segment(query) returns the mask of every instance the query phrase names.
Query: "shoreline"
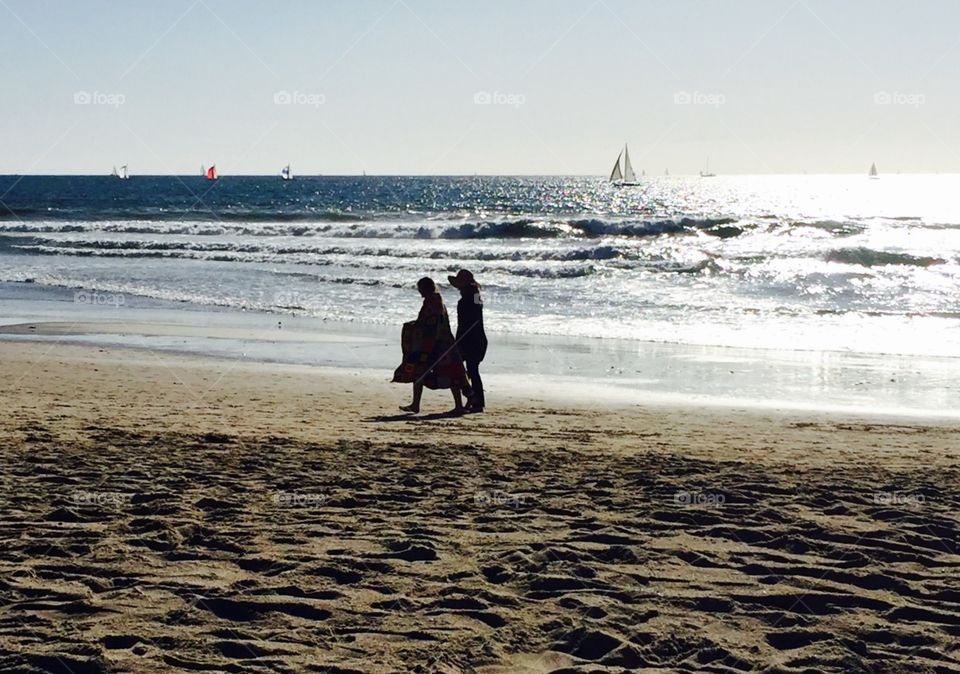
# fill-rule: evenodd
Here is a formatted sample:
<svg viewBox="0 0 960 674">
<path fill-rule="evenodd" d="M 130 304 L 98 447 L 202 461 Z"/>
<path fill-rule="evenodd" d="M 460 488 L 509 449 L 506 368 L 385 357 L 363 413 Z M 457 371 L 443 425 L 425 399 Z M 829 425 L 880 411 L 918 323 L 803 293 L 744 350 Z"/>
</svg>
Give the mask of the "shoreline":
<svg viewBox="0 0 960 674">
<path fill-rule="evenodd" d="M 257 430 L 275 425 L 276 421 L 266 410 L 281 403 L 287 407 L 281 420 L 297 414 L 293 411 L 313 397 L 333 403 L 316 415 L 354 437 L 370 423 L 374 434 L 388 434 L 408 424 L 429 429 L 435 423 L 468 431 L 472 429 L 500 429 L 502 414 L 509 418 L 535 413 L 539 422 L 549 419 L 542 412 L 553 407 L 559 416 L 597 417 L 597 428 L 585 428 L 586 435 L 603 434 L 603 427 L 642 426 L 650 419 L 670 418 L 680 426 L 712 432 L 730 422 L 784 429 L 830 429 L 836 446 L 846 446 L 863 461 L 870 457 L 869 447 L 861 431 L 912 428 L 943 435 L 944 443 L 926 448 L 943 450 L 946 461 L 960 456 L 960 445 L 953 445 L 955 432 L 960 434 L 960 420 L 951 417 L 892 415 L 824 409 L 813 410 L 723 403 L 704 405 L 702 401 L 683 398 L 638 401 L 629 396 L 617 397 L 599 388 L 586 390 L 595 395 L 585 396 L 573 390 L 539 386 L 524 376 L 490 375 L 492 396 L 487 414 L 446 417 L 451 402 L 448 390 L 425 391 L 421 415 L 404 415 L 397 407 L 410 396 L 410 385 L 392 383 L 387 370 L 220 358 L 176 352 L 162 352 L 135 346 L 113 347 L 100 344 L 66 344 L 58 341 L 16 342 L 0 340 L 0 361 L 9 392 L 27 397 L 26 383 L 32 379 L 40 397 L 56 392 L 67 393 L 61 381 L 49 380 L 50 373 L 66 372 L 76 380 L 78 392 L 96 393 L 90 401 L 60 395 L 59 408 L 91 409 L 101 391 L 123 387 L 149 400 L 151 383 L 158 383 L 168 397 L 178 398 L 211 412 L 230 395 L 241 398 L 234 408 L 250 415 L 250 422 Z M 164 428 L 175 416 L 176 405 L 134 405 L 137 417 L 128 418 L 122 406 L 105 410 L 128 422 L 150 419 Z M 302 423 L 286 430 L 306 439 L 321 440 L 309 430 L 300 430 L 312 416 L 303 409 Z M 700 454 L 701 449 L 691 436 L 685 440 L 683 451 Z M 632 451 L 613 436 L 606 444 L 618 451 Z M 750 452 L 751 460 L 764 459 L 764 451 Z M 795 460 L 804 460 L 800 450 L 789 452 Z M 911 445 L 898 441 L 892 444 L 900 450 Z M 354 419 L 336 417 L 337 408 Z M 163 414 L 155 417 L 146 414 L 152 408 Z M 887 460 L 888 451 L 871 460 Z M 839 439 L 845 429 L 850 431 L 850 438 Z M 253 403 L 266 401 L 263 411 Z M 243 427 L 243 415 L 234 418 Z"/>
<path fill-rule="evenodd" d="M 619 340 L 594 340 L 493 334 L 491 351 L 482 368 L 489 386 L 508 394 L 512 391 L 575 405 L 578 399 L 594 399 L 604 404 L 738 408 L 910 419 L 960 419 L 960 360 L 940 357 L 896 357 L 835 352 L 774 351 L 725 347 L 704 347 Z M 120 313 L 82 307 L 69 319 L 0 324 L 0 342 L 77 344 L 95 347 L 138 349 L 160 353 L 222 360 L 392 372 L 399 361 L 399 338 L 388 327 L 320 321 L 302 317 L 250 312 L 158 311 Z"/>
</svg>

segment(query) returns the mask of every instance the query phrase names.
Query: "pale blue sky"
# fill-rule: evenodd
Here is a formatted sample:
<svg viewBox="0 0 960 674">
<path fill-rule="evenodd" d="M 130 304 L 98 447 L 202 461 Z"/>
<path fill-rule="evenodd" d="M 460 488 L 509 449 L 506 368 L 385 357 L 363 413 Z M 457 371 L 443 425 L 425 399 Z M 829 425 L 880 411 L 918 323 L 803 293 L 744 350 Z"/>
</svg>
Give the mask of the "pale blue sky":
<svg viewBox="0 0 960 674">
<path fill-rule="evenodd" d="M 875 160 L 883 171 L 960 172 L 960 92 L 957 85 L 960 68 L 960 4 L 954 0 L 888 1 L 848 0 L 657 0 L 498 0 L 481 2 L 388 0 L 258 2 L 254 0 L 0 0 L 0 173 L 101 173 L 126 162 L 134 174 L 194 173 L 214 160 L 223 174 L 268 174 L 290 161 L 295 173 L 468 174 L 605 174 L 627 139 L 637 171 L 695 173 L 707 159 L 719 173 L 863 172 Z M 476 92 L 490 92 L 491 104 L 475 104 Z M 74 103 L 77 92 L 90 94 L 90 104 Z M 289 93 L 289 105 L 274 102 L 281 92 Z"/>
</svg>

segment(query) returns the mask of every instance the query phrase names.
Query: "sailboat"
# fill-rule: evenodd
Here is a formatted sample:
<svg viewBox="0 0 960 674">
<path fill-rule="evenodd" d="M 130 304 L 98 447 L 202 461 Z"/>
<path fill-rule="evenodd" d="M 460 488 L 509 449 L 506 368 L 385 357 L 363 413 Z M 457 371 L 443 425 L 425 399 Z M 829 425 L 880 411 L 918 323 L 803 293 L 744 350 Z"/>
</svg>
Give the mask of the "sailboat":
<svg viewBox="0 0 960 674">
<path fill-rule="evenodd" d="M 211 166 L 204 171 L 203 166 L 201 168 L 204 174 L 206 179 L 210 181 L 219 179 L 217 175 L 215 165 Z"/>
<path fill-rule="evenodd" d="M 872 163 L 869 170 L 868 177 L 871 179 L 879 179 L 877 168 L 875 163 Z"/>
<path fill-rule="evenodd" d="M 717 175 L 710 172 L 709 167 L 709 156 L 706 162 L 706 169 L 699 172 L 700 177 L 714 177 Z"/>
<path fill-rule="evenodd" d="M 113 167 L 110 176 L 116 178 L 123 180 L 129 179 L 128 169 L 127 165 L 122 165 L 118 173 L 116 166 Z"/>
<path fill-rule="evenodd" d="M 640 184 L 637 179 L 630 160 L 627 144 L 625 144 L 624 148 L 618 156 L 609 178 L 610 182 L 619 187 L 624 186 L 636 186 Z M 623 170 L 621 173 L 621 158 L 623 158 Z"/>
<path fill-rule="evenodd" d="M 290 170 L 290 166 L 288 163 L 281 171 L 280 176 L 282 180 L 287 181 L 292 180 L 292 176 Z"/>
</svg>

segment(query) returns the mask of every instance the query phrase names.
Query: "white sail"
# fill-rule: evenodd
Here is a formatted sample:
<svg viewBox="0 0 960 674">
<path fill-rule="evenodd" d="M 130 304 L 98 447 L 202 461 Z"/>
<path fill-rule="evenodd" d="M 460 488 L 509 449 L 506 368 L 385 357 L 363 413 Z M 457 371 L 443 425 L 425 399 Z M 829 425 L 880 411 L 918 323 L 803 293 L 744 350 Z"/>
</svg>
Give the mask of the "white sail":
<svg viewBox="0 0 960 674">
<path fill-rule="evenodd" d="M 700 177 L 715 177 L 715 174 L 710 172 L 709 165 L 709 157 L 707 157 L 706 164 L 706 170 L 700 170 Z"/>
<path fill-rule="evenodd" d="M 281 172 L 281 178 L 284 180 L 290 180 L 291 178 L 290 170 L 290 166 L 289 164 L 283 168 Z"/>
<path fill-rule="evenodd" d="M 122 179 L 127 179 L 129 178 L 128 171 L 128 166 L 126 165 L 122 165 L 120 169 L 120 172 L 119 177 Z"/>
<path fill-rule="evenodd" d="M 636 176 L 630 161 L 629 152 L 625 143 L 624 154 L 624 180 L 628 183 L 636 183 Z"/>
<path fill-rule="evenodd" d="M 617 182 L 623 180 L 623 174 L 621 173 L 620 162 L 623 153 L 621 152 L 618 156 L 616 160 L 615 165 L 610 175 L 609 181 L 613 182 Z"/>
</svg>

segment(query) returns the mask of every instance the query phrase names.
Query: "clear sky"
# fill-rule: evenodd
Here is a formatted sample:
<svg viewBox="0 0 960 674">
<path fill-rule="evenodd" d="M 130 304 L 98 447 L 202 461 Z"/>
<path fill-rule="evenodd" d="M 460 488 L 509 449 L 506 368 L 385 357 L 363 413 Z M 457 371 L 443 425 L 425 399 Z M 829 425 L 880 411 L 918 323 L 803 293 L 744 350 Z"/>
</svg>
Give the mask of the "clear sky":
<svg viewBox="0 0 960 674">
<path fill-rule="evenodd" d="M 289 162 L 299 174 L 607 174 L 625 140 L 638 173 L 695 173 L 708 160 L 717 173 L 864 172 L 874 160 L 883 172 L 960 172 L 960 3 L 955 0 L 483 0 L 284 0 L 0 0 L 0 173 L 102 173 L 127 162 L 133 174 L 195 173 L 215 161 L 221 174 L 271 174 Z"/>
</svg>

